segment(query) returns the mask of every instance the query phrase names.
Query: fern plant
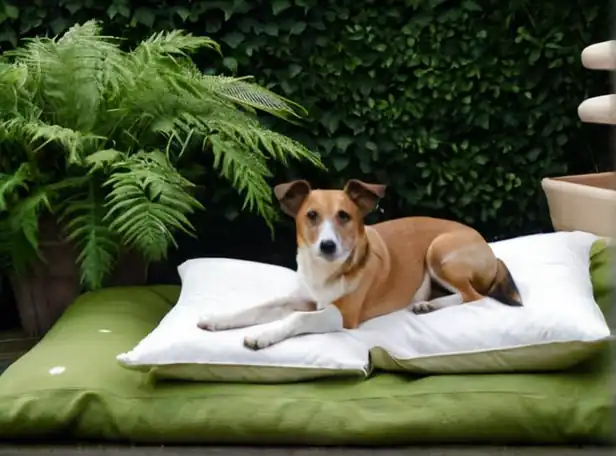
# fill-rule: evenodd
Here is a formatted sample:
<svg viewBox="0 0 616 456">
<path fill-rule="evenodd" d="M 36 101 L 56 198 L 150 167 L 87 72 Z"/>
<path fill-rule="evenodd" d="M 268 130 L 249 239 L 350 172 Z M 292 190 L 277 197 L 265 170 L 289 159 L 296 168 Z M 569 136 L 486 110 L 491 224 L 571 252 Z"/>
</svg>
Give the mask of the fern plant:
<svg viewBox="0 0 616 456">
<path fill-rule="evenodd" d="M 101 288 L 122 248 L 134 248 L 149 261 L 161 260 L 175 243 L 174 237 L 179 231 L 194 234 L 188 216 L 202 207 L 192 194 L 195 184 L 177 170 L 197 154 L 212 154 L 214 168 L 244 197 L 244 208 L 258 212 L 271 227 L 275 212 L 268 183 L 270 161 L 305 160 L 322 167 L 318 156 L 293 140 L 264 128 L 255 114 L 260 110 L 290 120 L 304 115 L 303 108 L 244 78 L 203 75 L 188 56 L 205 47 L 219 52 L 218 44 L 208 38 L 193 36 L 178 30 L 154 34 L 129 52 L 121 50 L 118 39 L 102 35 L 99 23 L 91 21 L 74 26 L 61 37 L 31 39 L 23 46 L 2 56 L 0 63 L 0 255 L 4 266 L 23 271 L 39 254 L 39 218 L 49 211 L 60 221 L 67 237 L 78 249 L 82 284 L 89 289 Z"/>
</svg>

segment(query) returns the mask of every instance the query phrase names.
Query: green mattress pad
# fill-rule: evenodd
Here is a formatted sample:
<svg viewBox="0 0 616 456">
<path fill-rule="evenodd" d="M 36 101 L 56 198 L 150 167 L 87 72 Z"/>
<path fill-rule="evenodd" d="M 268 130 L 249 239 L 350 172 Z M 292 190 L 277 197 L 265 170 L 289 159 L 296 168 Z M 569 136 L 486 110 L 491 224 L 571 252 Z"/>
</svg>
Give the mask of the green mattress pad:
<svg viewBox="0 0 616 456">
<path fill-rule="evenodd" d="M 146 374 L 124 369 L 115 360 L 117 354 L 129 350 L 155 327 L 177 299 L 180 289 L 174 285 L 109 289 L 81 296 L 66 312 L 44 339 L 0 376 L 0 439 L 68 437 L 128 441 L 144 443 L 295 444 L 326 445 L 385 445 L 427 443 L 470 443 L 529 444 L 608 443 L 613 441 L 610 353 L 606 350 L 569 372 L 532 374 L 450 375 L 420 377 L 394 374 L 377 374 L 368 380 L 334 379 L 292 384 L 269 385 L 156 382 Z M 593 248 L 592 273 L 595 296 L 605 313 L 608 309 L 612 289 L 608 261 L 612 253 L 600 241 Z"/>
</svg>

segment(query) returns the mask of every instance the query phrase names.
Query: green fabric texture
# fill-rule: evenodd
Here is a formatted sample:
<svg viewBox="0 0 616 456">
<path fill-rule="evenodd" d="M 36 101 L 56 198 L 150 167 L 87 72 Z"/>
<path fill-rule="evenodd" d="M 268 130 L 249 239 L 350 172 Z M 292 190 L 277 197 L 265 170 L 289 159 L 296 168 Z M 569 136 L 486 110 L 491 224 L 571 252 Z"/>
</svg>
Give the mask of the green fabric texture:
<svg viewBox="0 0 616 456">
<path fill-rule="evenodd" d="M 336 379 L 282 385 L 162 382 L 155 383 L 150 375 L 122 368 L 114 359 L 117 354 L 128 350 L 152 330 L 177 299 L 180 288 L 171 286 L 108 289 L 80 297 L 41 342 L 0 376 L 0 438 L 47 438 L 60 435 L 87 438 L 153 443 L 225 443 L 244 444 L 381 445 L 428 443 L 561 443 L 605 443 L 611 441 L 611 374 L 607 349 L 569 372 L 533 374 L 450 375 L 420 377 L 400 374 L 377 374 L 368 380 Z M 608 263 L 611 253 L 603 243 L 597 243 L 592 250 L 592 275 L 596 296 L 604 312 L 608 310 L 612 290 Z"/>
</svg>

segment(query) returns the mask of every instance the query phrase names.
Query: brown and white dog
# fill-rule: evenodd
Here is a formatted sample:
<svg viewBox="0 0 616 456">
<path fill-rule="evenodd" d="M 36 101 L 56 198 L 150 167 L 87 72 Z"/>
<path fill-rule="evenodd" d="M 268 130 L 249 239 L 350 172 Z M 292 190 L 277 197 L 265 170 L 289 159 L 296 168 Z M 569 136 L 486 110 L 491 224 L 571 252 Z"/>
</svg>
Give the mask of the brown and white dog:
<svg viewBox="0 0 616 456">
<path fill-rule="evenodd" d="M 245 337 L 244 345 L 253 349 L 261 349 L 300 334 L 325 333 L 357 328 L 361 323 L 373 318 L 407 308 L 416 313 L 425 313 L 490 297 L 510 306 L 522 306 L 521 297 L 506 265 L 496 257 L 487 242 L 476 230 L 457 222 L 429 217 L 408 217 L 371 225 L 364 225 L 364 217 L 375 208 L 380 198 L 384 196 L 385 186 L 366 183 L 355 179 L 348 181 L 343 190 L 312 190 L 308 182 L 300 180 L 278 185 L 274 190 L 284 212 L 295 218 L 297 234 L 297 270 L 301 285 L 295 294 L 237 312 L 203 317 L 198 324 L 201 329 L 217 331 L 269 323 L 260 333 Z M 433 281 L 452 294 L 430 300 Z"/>
</svg>

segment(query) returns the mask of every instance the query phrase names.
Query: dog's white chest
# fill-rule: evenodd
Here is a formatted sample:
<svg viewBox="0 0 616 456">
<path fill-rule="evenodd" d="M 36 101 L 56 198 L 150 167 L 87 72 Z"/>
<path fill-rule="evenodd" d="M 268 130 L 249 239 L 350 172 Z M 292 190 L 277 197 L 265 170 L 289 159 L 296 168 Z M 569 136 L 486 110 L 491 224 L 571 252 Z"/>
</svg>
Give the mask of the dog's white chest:
<svg viewBox="0 0 616 456">
<path fill-rule="evenodd" d="M 336 280 L 330 280 L 330 278 L 338 266 L 325 261 L 326 260 L 316 262 L 311 258 L 307 258 L 299 251 L 297 257 L 298 268 L 297 272 L 311 298 L 316 302 L 319 309 L 324 308 L 346 295 L 354 291 L 357 287 L 357 280 L 349 281 L 342 277 Z"/>
</svg>

